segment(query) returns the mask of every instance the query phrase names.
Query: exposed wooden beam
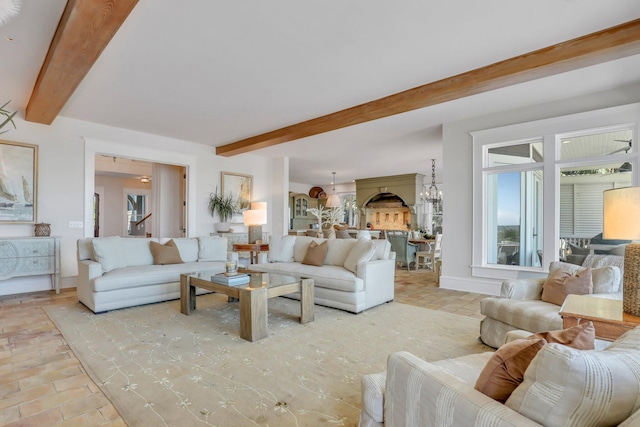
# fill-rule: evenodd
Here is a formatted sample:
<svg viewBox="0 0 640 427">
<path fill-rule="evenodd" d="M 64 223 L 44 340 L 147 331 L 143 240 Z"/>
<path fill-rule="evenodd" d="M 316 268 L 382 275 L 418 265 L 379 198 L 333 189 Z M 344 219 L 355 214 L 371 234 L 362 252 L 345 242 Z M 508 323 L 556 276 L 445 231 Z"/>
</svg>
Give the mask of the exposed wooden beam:
<svg viewBox="0 0 640 427">
<path fill-rule="evenodd" d="M 640 19 L 528 53 L 457 75 L 411 89 L 340 111 L 259 135 L 217 147 L 216 154 L 223 156 L 231 156 L 362 123 L 505 87 L 633 55 L 640 53 Z"/>
<path fill-rule="evenodd" d="M 26 109 L 25 120 L 46 124 L 52 123 L 114 35 L 139 0 L 69 0 L 59 23 Z"/>
</svg>

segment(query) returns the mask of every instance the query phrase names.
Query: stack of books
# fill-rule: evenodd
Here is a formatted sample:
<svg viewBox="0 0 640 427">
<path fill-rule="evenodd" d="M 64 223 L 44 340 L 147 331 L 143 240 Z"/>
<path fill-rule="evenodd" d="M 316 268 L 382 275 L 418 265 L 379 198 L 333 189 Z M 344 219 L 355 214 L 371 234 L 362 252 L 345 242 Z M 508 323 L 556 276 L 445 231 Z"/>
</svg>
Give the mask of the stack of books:
<svg viewBox="0 0 640 427">
<path fill-rule="evenodd" d="M 250 275 L 248 274 L 240 273 L 236 275 L 228 276 L 223 273 L 219 273 L 221 274 L 211 275 L 211 281 L 213 282 L 227 285 L 232 286 L 245 284 L 250 282 Z"/>
</svg>

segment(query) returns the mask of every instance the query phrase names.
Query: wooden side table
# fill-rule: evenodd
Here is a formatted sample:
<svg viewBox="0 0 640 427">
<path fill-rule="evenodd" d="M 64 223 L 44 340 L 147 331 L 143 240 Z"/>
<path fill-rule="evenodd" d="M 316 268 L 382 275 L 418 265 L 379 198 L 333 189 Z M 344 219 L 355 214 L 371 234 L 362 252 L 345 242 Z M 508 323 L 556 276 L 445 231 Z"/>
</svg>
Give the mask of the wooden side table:
<svg viewBox="0 0 640 427">
<path fill-rule="evenodd" d="M 595 328 L 595 333 L 597 338 L 608 340 L 615 340 L 624 333 L 640 325 L 640 318 L 623 312 L 622 305 L 622 300 L 593 297 L 584 295 L 574 295 L 572 294 L 567 296 L 558 314 L 563 318 L 563 328 L 567 328 L 579 325 L 583 321 L 592 321 Z"/>
<path fill-rule="evenodd" d="M 269 244 L 265 243 L 257 243 L 253 244 L 245 243 L 233 243 L 233 252 L 250 252 L 250 264 L 258 264 L 258 254 L 261 252 L 268 252 L 269 248 Z"/>
</svg>

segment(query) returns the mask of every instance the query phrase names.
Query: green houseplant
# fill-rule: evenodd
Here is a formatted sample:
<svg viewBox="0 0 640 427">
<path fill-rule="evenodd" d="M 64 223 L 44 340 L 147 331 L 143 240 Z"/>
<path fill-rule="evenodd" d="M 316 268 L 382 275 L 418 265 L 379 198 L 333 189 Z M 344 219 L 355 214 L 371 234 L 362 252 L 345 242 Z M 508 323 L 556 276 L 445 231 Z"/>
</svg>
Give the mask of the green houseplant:
<svg viewBox="0 0 640 427">
<path fill-rule="evenodd" d="M 229 222 L 235 213 L 237 212 L 236 207 L 236 202 L 231 194 L 225 195 L 218 192 L 217 186 L 215 192 L 210 193 L 208 207 L 210 215 L 215 218 L 216 213 L 220 220 L 220 223 L 216 224 L 217 231 L 222 232 L 229 232 Z"/>
<path fill-rule="evenodd" d="M 12 101 L 9 101 L 0 107 L 0 116 L 2 116 L 7 117 L 0 124 L 0 129 L 1 129 L 10 122 L 13 126 L 15 130 L 16 127 L 15 124 L 12 119 L 16 115 L 17 111 L 12 113 L 4 108 Z M 4 130 L 6 131 L 1 131 L 0 134 L 7 132 L 9 130 Z"/>
</svg>

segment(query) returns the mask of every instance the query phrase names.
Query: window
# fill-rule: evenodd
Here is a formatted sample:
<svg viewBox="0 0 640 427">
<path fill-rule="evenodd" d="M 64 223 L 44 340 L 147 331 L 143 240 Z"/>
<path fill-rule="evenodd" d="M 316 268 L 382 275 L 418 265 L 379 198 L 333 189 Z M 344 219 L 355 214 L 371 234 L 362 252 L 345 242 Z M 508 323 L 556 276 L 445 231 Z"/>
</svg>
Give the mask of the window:
<svg viewBox="0 0 640 427">
<path fill-rule="evenodd" d="M 558 260 L 566 242 L 588 245 L 591 239 L 602 232 L 602 220 L 603 190 L 638 185 L 637 169 L 639 161 L 637 148 L 633 142 L 637 140 L 640 103 L 603 110 L 473 132 L 474 154 L 474 179 L 473 184 L 474 210 L 473 227 L 474 237 L 472 275 L 499 278 L 517 278 L 523 270 L 544 271 L 551 261 Z"/>
</svg>

